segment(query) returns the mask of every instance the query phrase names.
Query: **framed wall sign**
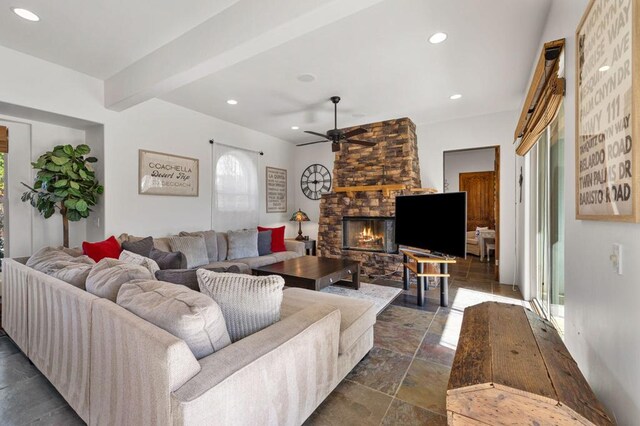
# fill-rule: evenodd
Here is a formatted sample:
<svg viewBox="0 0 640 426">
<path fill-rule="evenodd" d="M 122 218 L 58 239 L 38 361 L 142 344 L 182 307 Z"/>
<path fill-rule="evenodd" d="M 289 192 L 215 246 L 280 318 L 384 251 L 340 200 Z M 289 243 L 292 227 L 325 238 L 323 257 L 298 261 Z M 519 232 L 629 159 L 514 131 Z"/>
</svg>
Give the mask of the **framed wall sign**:
<svg viewBox="0 0 640 426">
<path fill-rule="evenodd" d="M 576 52 L 576 219 L 636 222 L 640 221 L 640 148 L 633 145 L 640 133 L 640 0 L 591 0 L 576 32 L 577 47 Z"/>
<path fill-rule="evenodd" d="M 148 195 L 191 196 L 197 197 L 199 194 L 199 160 L 197 159 L 144 150 L 139 150 L 139 175 L 138 190 L 139 194 Z"/>
<path fill-rule="evenodd" d="M 266 167 L 266 213 L 272 213 L 287 212 L 287 170 L 271 167 Z"/>
</svg>

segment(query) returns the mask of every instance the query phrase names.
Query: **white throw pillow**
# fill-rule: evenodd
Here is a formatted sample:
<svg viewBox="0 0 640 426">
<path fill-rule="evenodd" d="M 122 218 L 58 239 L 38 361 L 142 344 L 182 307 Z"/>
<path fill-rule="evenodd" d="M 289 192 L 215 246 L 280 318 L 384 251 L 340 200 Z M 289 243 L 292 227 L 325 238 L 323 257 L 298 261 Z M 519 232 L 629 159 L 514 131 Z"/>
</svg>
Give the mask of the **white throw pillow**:
<svg viewBox="0 0 640 426">
<path fill-rule="evenodd" d="M 142 280 L 136 280 L 123 285 L 117 297 L 117 304 L 121 306 L 143 319 L 185 341 L 197 359 L 207 356 L 223 348 L 231 343 L 223 315 L 219 306 L 210 297 L 192 290 L 182 285 L 172 284 L 160 281 Z"/>
<path fill-rule="evenodd" d="M 138 279 L 156 279 L 146 267 L 111 258 L 104 258 L 94 266 L 86 280 L 86 291 L 100 297 L 108 299 L 115 302 L 121 286 L 130 281 Z"/>
<path fill-rule="evenodd" d="M 148 269 L 154 278 L 156 272 L 160 270 L 159 266 L 154 260 L 144 256 L 125 250 L 123 250 L 119 256 L 119 260 L 129 263 L 142 266 Z"/>
<path fill-rule="evenodd" d="M 222 310 L 232 342 L 235 342 L 275 323 L 280 320 L 280 311 L 283 295 L 284 279 L 276 275 L 258 277 L 244 274 L 220 273 L 199 269 L 197 272 L 198 282 L 201 292 L 209 296 L 216 301 Z"/>
</svg>

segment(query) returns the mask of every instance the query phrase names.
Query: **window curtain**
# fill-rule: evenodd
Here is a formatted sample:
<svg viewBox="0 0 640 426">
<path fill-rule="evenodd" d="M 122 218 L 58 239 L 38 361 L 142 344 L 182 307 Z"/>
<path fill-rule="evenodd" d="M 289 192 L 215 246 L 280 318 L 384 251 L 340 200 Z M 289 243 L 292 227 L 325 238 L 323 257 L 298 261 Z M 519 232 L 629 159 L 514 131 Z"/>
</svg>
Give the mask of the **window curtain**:
<svg viewBox="0 0 640 426">
<path fill-rule="evenodd" d="M 258 154 L 251 152 L 214 144 L 212 211 L 212 229 L 222 232 L 246 228 L 255 228 L 259 223 Z"/>
</svg>

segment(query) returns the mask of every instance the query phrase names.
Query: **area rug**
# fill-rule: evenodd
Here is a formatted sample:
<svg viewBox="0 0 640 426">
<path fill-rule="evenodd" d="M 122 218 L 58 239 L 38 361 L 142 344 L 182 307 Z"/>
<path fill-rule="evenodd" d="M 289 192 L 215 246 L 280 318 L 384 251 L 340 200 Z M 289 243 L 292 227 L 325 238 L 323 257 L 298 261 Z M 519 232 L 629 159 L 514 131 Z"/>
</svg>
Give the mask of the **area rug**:
<svg viewBox="0 0 640 426">
<path fill-rule="evenodd" d="M 366 300 L 373 302 L 377 310 L 376 314 L 378 315 L 401 293 L 402 289 L 391 287 L 366 283 L 360 283 L 360 289 L 356 290 L 352 288 L 336 285 L 328 286 L 321 290 L 321 292 L 329 293 L 349 297 Z"/>
</svg>

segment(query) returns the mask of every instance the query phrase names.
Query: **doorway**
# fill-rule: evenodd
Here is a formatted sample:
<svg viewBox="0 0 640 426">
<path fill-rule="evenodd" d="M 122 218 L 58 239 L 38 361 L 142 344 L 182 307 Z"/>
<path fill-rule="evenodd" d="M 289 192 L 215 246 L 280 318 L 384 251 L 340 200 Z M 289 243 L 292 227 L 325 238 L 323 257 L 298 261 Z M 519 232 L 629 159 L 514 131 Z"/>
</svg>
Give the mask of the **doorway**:
<svg viewBox="0 0 640 426">
<path fill-rule="evenodd" d="M 495 279 L 499 282 L 499 242 L 500 182 L 500 151 L 499 146 L 486 147 L 449 151 L 445 151 L 443 157 L 444 185 L 444 192 L 467 192 L 467 226 L 468 240 L 467 255 L 478 256 L 479 260 L 484 260 L 479 256 L 483 253 L 487 254 L 487 245 L 489 245 L 491 256 L 490 260 L 495 264 Z M 495 238 L 476 239 L 477 228 L 485 228 L 495 232 Z M 478 243 L 484 246 L 481 251 Z M 472 244 L 475 238 L 475 246 Z"/>
</svg>

